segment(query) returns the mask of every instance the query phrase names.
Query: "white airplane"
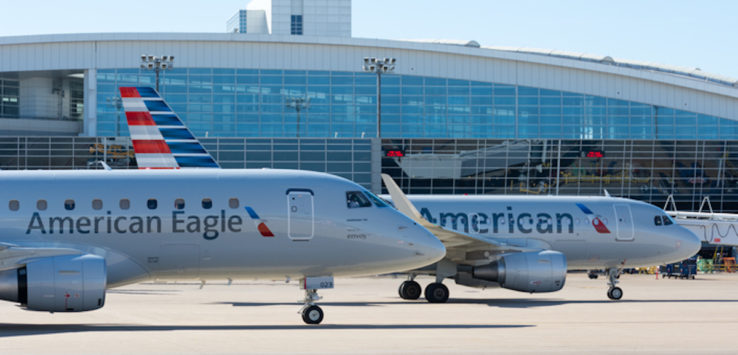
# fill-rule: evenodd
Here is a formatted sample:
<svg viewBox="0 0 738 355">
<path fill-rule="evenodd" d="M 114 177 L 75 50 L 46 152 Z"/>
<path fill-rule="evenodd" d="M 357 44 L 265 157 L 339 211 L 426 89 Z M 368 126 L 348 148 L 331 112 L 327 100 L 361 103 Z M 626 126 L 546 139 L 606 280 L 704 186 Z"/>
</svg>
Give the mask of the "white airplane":
<svg viewBox="0 0 738 355">
<path fill-rule="evenodd" d="M 447 256 L 438 263 L 410 272 L 409 279 L 400 285 L 399 294 L 404 299 L 418 299 L 421 294 L 421 287 L 414 279 L 417 274 L 435 275 L 436 281 L 425 288 L 425 297 L 430 303 L 446 302 L 449 296 L 448 288 L 441 282 L 446 278 L 453 278 L 457 284 L 474 287 L 500 287 L 525 292 L 551 292 L 560 290 L 564 286 L 567 270 L 606 269 L 609 277 L 608 298 L 618 301 L 624 293 L 617 285 L 619 272 L 623 268 L 658 265 L 683 260 L 697 253 L 701 246 L 700 240 L 691 232 L 675 223 L 663 210 L 647 203 L 623 198 L 567 196 L 486 196 L 432 195 L 405 196 L 389 175 L 383 173 L 382 177 L 396 208 L 426 227 L 446 245 Z"/>
<path fill-rule="evenodd" d="M 149 88 L 120 88 L 139 166 L 170 169 L 76 171 L 3 171 L 0 175 L 0 299 L 19 303 L 28 311 L 71 312 L 94 310 L 104 306 L 106 289 L 150 279 L 221 279 L 254 278 L 298 280 L 305 296 L 302 318 L 306 323 L 317 324 L 323 320 L 323 311 L 316 305 L 318 289 L 333 288 L 333 276 L 369 275 L 417 268 L 441 259 L 446 253 L 443 244 L 426 230 L 356 183 L 328 174 L 304 171 L 264 169 L 260 170 L 212 169 L 218 166 L 155 91 Z"/>
</svg>

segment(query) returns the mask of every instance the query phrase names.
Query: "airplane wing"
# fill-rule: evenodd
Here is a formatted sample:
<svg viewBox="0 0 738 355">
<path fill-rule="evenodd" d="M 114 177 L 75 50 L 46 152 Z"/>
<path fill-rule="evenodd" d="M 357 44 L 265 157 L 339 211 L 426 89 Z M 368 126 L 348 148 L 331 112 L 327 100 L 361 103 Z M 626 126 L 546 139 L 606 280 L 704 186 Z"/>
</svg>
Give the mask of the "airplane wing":
<svg viewBox="0 0 738 355">
<path fill-rule="evenodd" d="M 218 164 L 176 114 L 159 95 L 157 91 L 150 87 L 119 87 L 124 108 L 138 166 L 142 169 L 214 168 L 219 168 Z"/>
<path fill-rule="evenodd" d="M 481 256 L 499 254 L 510 252 L 516 252 L 542 250 L 542 246 L 526 246 L 512 245 L 496 239 L 478 237 L 459 232 L 434 224 L 423 218 L 412 203 L 388 174 L 382 174 L 382 178 L 392 198 L 392 201 L 396 208 L 427 229 L 442 241 L 447 250 L 447 254 L 446 258 L 457 263 L 468 263 L 472 260 L 478 260 Z"/>
<path fill-rule="evenodd" d="M 79 250 L 69 248 L 29 247 L 25 247 L 4 243 L 0 243 L 0 270 L 11 269 L 22 265 L 24 260 L 36 257 L 43 257 L 63 255 L 72 255 L 81 254 L 83 253 Z"/>
</svg>

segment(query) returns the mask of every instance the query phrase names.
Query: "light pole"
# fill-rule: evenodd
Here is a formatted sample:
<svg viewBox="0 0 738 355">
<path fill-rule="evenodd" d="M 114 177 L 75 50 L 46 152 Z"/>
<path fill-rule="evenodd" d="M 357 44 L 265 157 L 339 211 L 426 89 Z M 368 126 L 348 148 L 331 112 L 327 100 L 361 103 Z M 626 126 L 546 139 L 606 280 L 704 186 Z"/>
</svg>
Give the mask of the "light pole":
<svg viewBox="0 0 738 355">
<path fill-rule="evenodd" d="M 160 57 L 156 56 L 148 55 L 141 55 L 141 61 L 140 65 L 141 69 L 148 70 L 154 70 L 156 77 L 155 82 L 155 86 L 157 93 L 159 90 L 159 75 L 161 70 L 167 70 L 172 69 L 173 65 L 174 56 L 169 56 L 165 55 Z"/>
<path fill-rule="evenodd" d="M 300 113 L 302 109 L 309 109 L 310 105 L 310 99 L 305 97 L 287 97 L 285 100 L 287 101 L 286 106 L 287 107 L 295 109 L 297 114 L 297 131 L 296 135 L 299 139 L 300 135 Z"/>
<path fill-rule="evenodd" d="M 396 59 L 394 58 L 389 58 L 363 57 L 363 63 L 364 63 L 362 67 L 365 72 L 372 72 L 377 74 L 377 111 L 376 134 L 377 138 L 381 138 L 381 75 L 384 73 L 388 73 L 394 71 Z"/>
</svg>

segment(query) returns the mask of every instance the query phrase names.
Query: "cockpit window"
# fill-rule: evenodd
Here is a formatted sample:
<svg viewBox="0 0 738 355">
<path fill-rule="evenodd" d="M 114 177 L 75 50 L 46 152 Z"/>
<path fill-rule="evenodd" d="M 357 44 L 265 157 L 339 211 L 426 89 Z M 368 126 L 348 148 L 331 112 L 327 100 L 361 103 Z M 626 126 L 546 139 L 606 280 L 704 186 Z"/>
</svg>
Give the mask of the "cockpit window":
<svg viewBox="0 0 738 355">
<path fill-rule="evenodd" d="M 388 207 L 388 204 L 383 200 L 374 194 L 366 190 L 362 191 L 365 193 L 374 204 L 376 206 L 381 208 L 384 207 Z"/>
<path fill-rule="evenodd" d="M 674 221 L 671 219 L 672 218 L 666 215 L 663 215 L 662 217 L 664 226 L 665 225 L 670 225 L 674 224 Z"/>
<path fill-rule="evenodd" d="M 661 217 L 663 216 L 655 216 L 654 219 L 654 224 L 658 226 L 662 225 L 662 219 Z"/>
<path fill-rule="evenodd" d="M 369 199 L 360 191 L 346 191 L 347 207 L 350 208 L 356 208 L 371 207 L 371 203 Z"/>
</svg>

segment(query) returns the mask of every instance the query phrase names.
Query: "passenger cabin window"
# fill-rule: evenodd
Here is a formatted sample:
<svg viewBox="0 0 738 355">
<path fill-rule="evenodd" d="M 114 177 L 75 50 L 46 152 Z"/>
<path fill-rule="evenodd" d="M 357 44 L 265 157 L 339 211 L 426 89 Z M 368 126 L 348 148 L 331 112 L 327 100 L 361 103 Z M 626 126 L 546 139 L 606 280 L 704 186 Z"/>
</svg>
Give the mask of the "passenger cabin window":
<svg viewBox="0 0 738 355">
<path fill-rule="evenodd" d="M 240 202 L 239 202 L 238 198 L 230 198 L 229 201 L 229 207 L 233 209 L 235 209 L 239 207 L 240 206 Z"/>
<path fill-rule="evenodd" d="M 65 199 L 64 205 L 65 209 L 70 211 L 75 209 L 75 201 L 71 199 L 67 199 L 66 201 Z"/>
<path fill-rule="evenodd" d="M 43 211 L 47 209 L 47 201 L 45 200 L 38 200 L 36 206 L 38 210 Z"/>
<path fill-rule="evenodd" d="M 185 201 L 181 198 L 179 198 L 175 200 L 174 205 L 175 209 L 180 210 L 184 209 L 185 207 Z"/>
<path fill-rule="evenodd" d="M 18 211 L 19 209 L 19 201 L 17 200 L 10 200 L 9 203 L 9 209 L 12 211 Z"/>
<path fill-rule="evenodd" d="M 654 224 L 658 226 L 662 225 L 662 220 L 661 216 L 655 216 L 654 219 Z"/>
<path fill-rule="evenodd" d="M 92 202 L 92 208 L 95 210 L 101 210 L 103 206 L 103 204 L 102 200 L 98 199 L 93 199 Z"/>
<path fill-rule="evenodd" d="M 213 204 L 211 199 L 207 198 L 204 198 L 202 201 L 202 208 L 207 209 L 211 209 Z"/>
<path fill-rule="evenodd" d="M 147 200 L 147 208 L 152 210 L 157 208 L 157 200 L 152 198 L 151 198 Z"/>
<path fill-rule="evenodd" d="M 127 199 L 121 199 L 119 202 L 119 206 L 121 210 L 128 210 L 130 207 L 130 201 Z"/>
<path fill-rule="evenodd" d="M 346 191 L 347 207 L 350 208 L 356 208 L 371 207 L 371 203 L 369 199 L 360 191 Z"/>
<path fill-rule="evenodd" d="M 665 216 L 662 216 L 664 226 L 665 225 L 670 225 L 674 223 L 670 217 L 664 215 Z"/>
</svg>

